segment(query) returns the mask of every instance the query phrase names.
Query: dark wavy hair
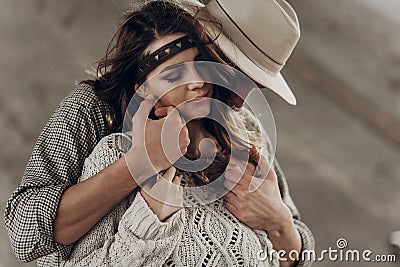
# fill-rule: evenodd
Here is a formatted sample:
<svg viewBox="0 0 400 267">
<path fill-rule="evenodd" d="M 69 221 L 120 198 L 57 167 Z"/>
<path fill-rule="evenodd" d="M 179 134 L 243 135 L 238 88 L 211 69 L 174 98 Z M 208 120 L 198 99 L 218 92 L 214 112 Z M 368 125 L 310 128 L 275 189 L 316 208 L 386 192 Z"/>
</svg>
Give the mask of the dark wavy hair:
<svg viewBox="0 0 400 267">
<path fill-rule="evenodd" d="M 141 4 L 137 7 L 133 7 L 126 11 L 122 21 L 112 38 L 107 48 L 106 55 L 98 62 L 96 79 L 80 81 L 81 83 L 90 85 L 94 90 L 98 98 L 108 103 L 112 110 L 112 114 L 107 114 L 109 128 L 111 132 L 117 132 L 121 130 L 125 114 L 129 103 L 134 95 L 134 84 L 143 82 L 137 79 L 135 73 L 141 60 L 147 55 L 146 50 L 151 43 L 165 36 L 176 33 L 183 33 L 189 36 L 196 44 L 200 52 L 202 61 L 211 61 L 235 66 L 214 42 L 216 38 L 201 25 L 200 21 L 206 19 L 205 15 L 198 8 L 187 6 L 183 7 L 169 0 L 152 0 Z M 218 154 L 212 167 L 202 172 L 195 173 L 195 184 L 199 185 L 208 183 L 213 177 L 217 178 L 226 165 L 227 159 L 226 155 Z M 221 147 L 230 153 L 231 141 L 225 129 L 225 125 L 221 125 L 205 118 L 205 125 L 209 132 L 215 136 Z M 213 97 L 229 105 L 229 101 L 234 93 L 219 86 L 214 86 Z M 250 162 L 257 164 L 259 156 L 253 144 L 250 149 Z M 208 17 L 209 22 L 213 23 L 220 28 L 220 23 Z M 229 73 L 222 74 L 229 85 Z M 196 158 L 196 155 L 187 154 L 188 158 Z M 135 94 L 139 102 L 144 100 Z M 184 175 L 186 181 L 192 180 Z M 221 110 L 222 114 L 227 110 Z"/>
<path fill-rule="evenodd" d="M 229 60 L 214 43 L 209 34 L 200 23 L 199 9 L 192 7 L 192 13 L 171 1 L 161 0 L 156 1 L 149 1 L 136 7 L 131 8 L 125 12 L 122 22 L 114 34 L 107 48 L 106 54 L 102 59 L 98 61 L 97 72 L 98 78 L 93 80 L 85 80 L 80 82 L 92 86 L 97 96 L 111 106 L 114 114 L 110 114 L 109 127 L 112 132 L 121 130 L 124 115 L 130 100 L 134 94 L 134 84 L 143 82 L 136 79 L 135 75 L 139 62 L 147 55 L 146 50 L 151 43 L 165 36 L 176 33 L 186 33 L 196 44 L 201 53 L 203 60 L 218 62 L 224 64 L 232 64 Z"/>
</svg>

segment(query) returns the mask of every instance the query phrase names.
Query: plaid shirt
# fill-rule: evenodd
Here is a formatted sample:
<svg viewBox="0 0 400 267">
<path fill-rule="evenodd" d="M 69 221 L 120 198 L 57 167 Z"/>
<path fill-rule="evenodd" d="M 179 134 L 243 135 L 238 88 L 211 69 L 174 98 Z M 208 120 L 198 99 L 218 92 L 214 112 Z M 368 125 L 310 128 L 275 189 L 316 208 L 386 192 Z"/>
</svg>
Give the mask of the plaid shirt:
<svg viewBox="0 0 400 267">
<path fill-rule="evenodd" d="M 107 127 L 105 114 L 111 111 L 107 104 L 96 97 L 92 88 L 86 85 L 81 85 L 62 101 L 45 126 L 38 139 L 23 175 L 21 183 L 13 193 L 6 206 L 4 217 L 11 245 L 15 254 L 19 260 L 26 262 L 38 259 L 37 266 L 59 266 L 62 259 L 67 259 L 74 245 L 64 246 L 54 241 L 53 234 L 53 223 L 61 196 L 65 189 L 77 183 L 80 176 L 85 158 L 90 154 L 98 142 L 105 136 L 111 133 Z M 289 194 L 287 182 L 276 159 L 274 165 L 277 175 L 282 199 L 292 212 L 295 225 L 301 236 L 303 249 L 314 249 L 314 239 L 312 233 L 304 223 L 300 221 L 300 215 Z M 301 261 L 300 265 L 310 265 Z"/>
</svg>

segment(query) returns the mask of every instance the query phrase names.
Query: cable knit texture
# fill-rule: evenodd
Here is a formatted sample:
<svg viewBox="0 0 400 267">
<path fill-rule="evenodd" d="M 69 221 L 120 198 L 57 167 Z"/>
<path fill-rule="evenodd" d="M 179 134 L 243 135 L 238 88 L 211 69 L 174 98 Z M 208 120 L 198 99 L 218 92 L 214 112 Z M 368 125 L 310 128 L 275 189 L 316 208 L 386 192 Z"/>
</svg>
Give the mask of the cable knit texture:
<svg viewBox="0 0 400 267">
<path fill-rule="evenodd" d="M 276 256 L 264 261 L 258 260 L 258 252 L 265 249 L 272 251 L 272 244 L 269 240 L 265 231 L 252 229 L 239 221 L 224 207 L 222 198 L 207 205 L 183 208 L 174 214 L 164 222 L 161 222 L 148 205 L 137 188 L 129 197 L 118 205 L 95 225 L 91 230 L 78 241 L 69 259 L 63 262 L 63 266 L 279 266 L 278 260 Z M 122 156 L 121 140 L 127 137 L 121 134 L 113 134 L 103 138 L 95 148 L 91 155 L 85 160 L 84 169 L 79 181 L 85 180 L 114 162 Z"/>
<path fill-rule="evenodd" d="M 65 246 L 56 242 L 53 237 L 53 223 L 61 196 L 65 189 L 85 179 L 109 165 L 124 154 L 120 138 L 109 137 L 110 143 L 100 142 L 102 138 L 110 134 L 107 124 L 107 114 L 113 113 L 108 104 L 98 98 L 91 86 L 82 84 L 60 103 L 60 105 L 49 120 L 39 137 L 28 163 L 20 184 L 9 199 L 4 213 L 5 224 L 12 249 L 19 260 L 27 262 L 37 259 L 37 265 L 42 267 L 66 265 L 105 266 L 113 264 L 121 266 L 125 265 L 132 266 L 143 264 L 142 257 L 151 263 L 147 265 L 157 265 L 159 258 L 163 265 L 173 259 L 178 263 L 185 253 L 179 254 L 176 243 L 169 241 L 177 236 L 181 240 L 201 241 L 207 249 L 198 251 L 188 259 L 188 265 L 193 265 L 193 261 L 200 265 L 204 259 L 213 264 L 207 257 L 207 251 L 227 255 L 206 243 L 207 239 L 202 234 L 211 239 L 210 232 L 216 235 L 231 234 L 238 240 L 236 244 L 239 248 L 236 253 L 241 254 L 248 244 L 238 245 L 243 239 L 234 228 L 211 228 L 204 231 L 203 224 L 212 218 L 207 214 L 200 214 L 199 219 L 180 212 L 170 219 L 177 217 L 183 219 L 185 227 L 189 227 L 190 218 L 199 223 L 196 229 L 200 235 L 195 240 L 187 231 L 180 234 L 169 232 L 170 235 L 160 232 L 162 237 L 169 239 L 167 248 L 153 243 L 160 241 L 140 238 L 140 233 L 132 231 L 135 221 L 128 216 L 137 212 L 128 213 L 128 209 L 136 195 L 135 190 L 129 197 L 100 220 L 87 234 L 74 244 Z M 288 184 L 276 158 L 273 158 L 273 167 L 277 175 L 279 189 L 283 201 L 292 213 L 294 224 L 302 238 L 302 250 L 313 250 L 315 246 L 313 234 L 303 221 L 290 195 Z M 244 114 L 247 111 L 243 108 L 233 115 L 237 122 L 245 121 L 248 130 L 259 131 L 255 118 Z M 165 254 L 143 250 L 144 245 L 167 249 Z M 298 266 L 311 266 L 311 261 L 300 261 Z M 266 243 L 267 235 L 261 236 L 257 241 Z M 126 259 L 125 255 L 131 253 L 137 256 Z M 213 219 L 213 224 L 221 223 L 217 220 Z M 213 246 L 219 246 L 212 238 Z M 122 220 L 124 213 L 126 222 Z M 259 235 L 258 229 L 254 234 Z M 139 218 L 146 218 L 143 214 Z M 139 223 L 138 228 L 144 226 Z M 159 222 L 157 218 L 154 224 Z M 221 233 L 215 229 L 221 229 Z M 92 151 L 97 146 L 96 151 Z"/>
<path fill-rule="evenodd" d="M 278 256 L 268 238 L 266 231 L 253 229 L 242 223 L 223 205 L 223 200 L 219 199 L 209 204 L 183 208 L 174 214 L 164 222 L 159 221 L 158 217 L 152 211 L 142 196 L 138 187 L 123 201 L 104 217 L 85 235 L 77 242 L 69 258 L 62 262 L 62 266 L 279 266 Z M 127 149 L 124 145 L 129 144 L 129 136 L 117 133 L 104 137 L 85 161 L 82 174 L 78 182 L 89 178 L 119 159 Z M 300 220 L 299 214 L 288 192 L 286 180 L 278 179 L 283 200 L 290 209 L 294 217 L 294 222 L 301 235 L 303 249 L 309 249 L 315 247 L 311 232 Z M 261 132 L 257 124 L 246 110 L 242 111 L 236 114 L 238 121 L 244 122 L 247 129 L 254 132 Z M 266 153 L 270 150 L 270 143 L 264 139 L 264 155 L 271 159 Z M 274 166 L 280 179 L 282 172 L 278 164 L 274 159 Z M 302 261 L 298 265 L 311 265 Z M 265 253 L 272 256 L 264 258 Z M 201 196 L 192 196 L 198 200 Z M 183 179 L 181 185 L 185 186 Z"/>
</svg>

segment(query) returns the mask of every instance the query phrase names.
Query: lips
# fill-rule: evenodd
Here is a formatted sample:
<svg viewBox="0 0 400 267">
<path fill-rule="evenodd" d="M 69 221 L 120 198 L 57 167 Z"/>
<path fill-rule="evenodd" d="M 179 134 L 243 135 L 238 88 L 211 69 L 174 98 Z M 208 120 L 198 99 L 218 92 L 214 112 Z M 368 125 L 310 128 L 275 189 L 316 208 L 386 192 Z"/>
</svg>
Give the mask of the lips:
<svg viewBox="0 0 400 267">
<path fill-rule="evenodd" d="M 207 97 L 197 97 L 187 102 L 194 103 L 192 102 L 197 103 L 201 103 L 209 100 L 209 98 Z"/>
<path fill-rule="evenodd" d="M 204 97 L 210 92 L 205 92 L 205 93 L 194 98 L 199 98 Z"/>
<path fill-rule="evenodd" d="M 208 100 L 208 97 L 205 96 L 207 96 L 209 92 L 205 92 L 205 93 L 189 100 L 186 102 L 191 102 L 193 101 L 200 102 Z"/>
</svg>

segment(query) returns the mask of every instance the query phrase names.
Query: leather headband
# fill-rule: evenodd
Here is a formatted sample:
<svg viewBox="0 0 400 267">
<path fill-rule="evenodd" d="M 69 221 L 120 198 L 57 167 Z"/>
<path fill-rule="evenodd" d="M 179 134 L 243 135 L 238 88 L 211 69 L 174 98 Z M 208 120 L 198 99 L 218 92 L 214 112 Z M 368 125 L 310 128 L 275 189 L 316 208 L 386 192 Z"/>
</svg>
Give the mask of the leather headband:
<svg viewBox="0 0 400 267">
<path fill-rule="evenodd" d="M 160 64 L 164 62 L 179 53 L 189 48 L 196 46 L 196 45 L 192 39 L 186 35 L 179 38 L 163 46 L 154 52 L 144 58 L 139 64 L 139 66 L 136 72 L 136 79 L 139 83 L 145 76 Z"/>
</svg>

